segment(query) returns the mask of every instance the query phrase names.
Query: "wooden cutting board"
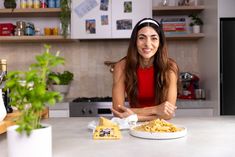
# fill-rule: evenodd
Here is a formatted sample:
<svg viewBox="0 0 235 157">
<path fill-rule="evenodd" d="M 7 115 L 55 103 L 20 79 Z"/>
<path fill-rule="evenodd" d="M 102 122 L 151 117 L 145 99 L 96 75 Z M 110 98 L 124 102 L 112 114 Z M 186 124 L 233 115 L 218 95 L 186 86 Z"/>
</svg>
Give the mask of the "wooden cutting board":
<svg viewBox="0 0 235 157">
<path fill-rule="evenodd" d="M 7 127 L 14 125 L 15 125 L 14 119 L 15 120 L 19 117 L 21 113 L 18 111 L 14 111 L 13 113 L 9 113 L 1 123 L 0 121 L 0 134 L 2 134 L 6 132 L 7 131 Z M 41 115 L 44 119 L 49 117 L 49 110 L 47 107 L 42 113 Z"/>
</svg>

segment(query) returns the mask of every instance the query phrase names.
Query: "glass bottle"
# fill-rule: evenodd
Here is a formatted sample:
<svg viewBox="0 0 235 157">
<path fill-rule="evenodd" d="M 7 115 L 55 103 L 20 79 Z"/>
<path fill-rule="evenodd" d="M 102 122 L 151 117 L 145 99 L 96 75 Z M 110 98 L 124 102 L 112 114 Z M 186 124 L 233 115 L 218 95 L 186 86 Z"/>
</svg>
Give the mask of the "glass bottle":
<svg viewBox="0 0 235 157">
<path fill-rule="evenodd" d="M 10 93 L 9 89 L 5 88 L 6 79 L 7 71 L 7 60 L 5 59 L 0 59 L 0 87 L 2 90 L 2 96 L 4 103 L 7 113 L 11 113 L 13 110 L 11 106 L 9 104 L 10 100 L 9 95 L 9 91 Z"/>
</svg>

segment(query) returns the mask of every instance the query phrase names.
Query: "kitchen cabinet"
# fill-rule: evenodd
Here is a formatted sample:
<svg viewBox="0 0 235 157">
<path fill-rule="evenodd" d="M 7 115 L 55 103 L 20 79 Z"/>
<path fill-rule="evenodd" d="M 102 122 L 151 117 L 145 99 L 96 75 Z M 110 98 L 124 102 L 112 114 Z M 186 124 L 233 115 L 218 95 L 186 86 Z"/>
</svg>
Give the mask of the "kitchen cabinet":
<svg viewBox="0 0 235 157">
<path fill-rule="evenodd" d="M 199 5 L 197 6 L 153 6 L 153 17 L 159 18 L 161 16 L 183 16 L 187 15 L 187 16 L 193 13 L 201 13 L 204 9 L 205 8 L 203 5 Z M 193 33 L 190 33 L 186 34 L 170 35 L 166 35 L 167 40 L 196 40 L 204 37 L 204 33 L 199 33 L 195 34 Z"/>
<path fill-rule="evenodd" d="M 136 23 L 143 18 L 148 17 L 152 17 L 152 0 L 131 0 L 127 1 L 123 0 L 98 1 L 94 0 L 86 0 L 88 1 L 80 0 L 72 1 L 71 24 L 71 38 L 76 39 L 121 39 L 130 38 L 132 30 Z"/>
<path fill-rule="evenodd" d="M 69 114 L 69 102 L 59 102 L 61 103 L 57 103 L 53 106 L 50 106 L 49 109 L 49 116 L 50 118 L 55 117 L 67 117 L 71 116 Z"/>
<path fill-rule="evenodd" d="M 23 9 L 17 8 L 12 11 L 12 9 L 0 9 L 0 15 L 1 23 L 13 23 L 20 20 L 29 22 L 29 21 L 34 23 L 38 25 L 35 27 L 39 27 L 41 31 L 41 34 L 43 34 L 43 28 L 48 26 L 51 27 L 59 27 L 59 23 L 60 23 L 59 19 L 59 15 L 62 9 L 58 8 L 49 8 L 29 9 L 31 8 Z M 0 42 L 12 42 L 10 41 L 17 42 L 30 42 L 51 41 L 49 42 L 56 41 L 62 41 L 60 42 L 70 41 L 70 39 L 64 39 L 63 36 L 59 35 L 54 35 L 46 36 L 42 35 L 38 36 L 34 35 L 36 36 L 0 36 Z"/>
</svg>

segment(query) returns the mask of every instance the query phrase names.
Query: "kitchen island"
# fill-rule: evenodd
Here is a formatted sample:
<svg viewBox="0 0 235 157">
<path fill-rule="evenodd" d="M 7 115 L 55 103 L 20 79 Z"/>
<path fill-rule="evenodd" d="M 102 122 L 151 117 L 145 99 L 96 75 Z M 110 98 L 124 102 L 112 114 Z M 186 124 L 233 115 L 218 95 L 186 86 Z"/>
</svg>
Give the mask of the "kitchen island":
<svg viewBox="0 0 235 157">
<path fill-rule="evenodd" d="M 156 157 L 158 156 L 167 157 L 232 157 L 235 153 L 234 144 L 235 146 L 235 116 L 222 116 L 218 117 L 177 117 L 169 121 L 177 125 L 185 126 L 188 130 L 187 136 L 182 138 L 167 140 L 151 140 L 138 138 L 131 136 L 127 130 L 121 131 L 122 137 L 120 140 L 92 140 L 92 131 L 87 128 L 88 123 L 93 120 L 98 120 L 98 118 L 50 118 L 43 121 L 45 123 L 50 123 L 53 127 L 53 157 L 79 157 L 77 156 L 86 157 Z M 0 137 L 0 157 L 7 157 L 7 143 L 6 134 L 2 134 Z"/>
</svg>

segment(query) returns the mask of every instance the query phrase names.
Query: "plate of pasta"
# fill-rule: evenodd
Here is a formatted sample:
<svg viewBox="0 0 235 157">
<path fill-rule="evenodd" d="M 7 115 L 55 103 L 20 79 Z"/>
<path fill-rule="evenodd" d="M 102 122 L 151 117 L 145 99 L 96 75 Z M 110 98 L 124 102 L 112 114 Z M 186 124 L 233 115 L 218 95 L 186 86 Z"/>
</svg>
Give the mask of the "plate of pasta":
<svg viewBox="0 0 235 157">
<path fill-rule="evenodd" d="M 184 137 L 187 133 L 187 128 L 182 126 L 177 126 L 164 120 L 160 119 L 156 119 L 151 121 L 132 127 L 130 130 L 130 134 L 135 137 L 143 138 L 148 139 L 174 139 Z"/>
</svg>

